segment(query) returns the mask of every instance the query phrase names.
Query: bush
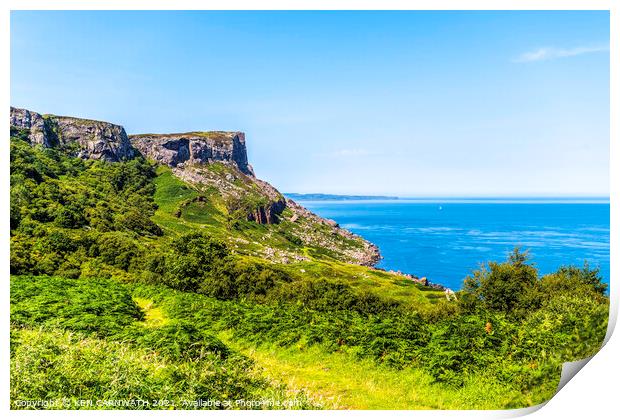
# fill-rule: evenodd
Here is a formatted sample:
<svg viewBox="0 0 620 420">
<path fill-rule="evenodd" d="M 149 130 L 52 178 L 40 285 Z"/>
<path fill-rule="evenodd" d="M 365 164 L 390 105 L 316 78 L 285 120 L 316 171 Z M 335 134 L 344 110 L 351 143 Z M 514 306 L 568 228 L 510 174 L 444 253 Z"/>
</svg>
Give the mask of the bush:
<svg viewBox="0 0 620 420">
<path fill-rule="evenodd" d="M 282 283 L 269 294 L 268 301 L 275 303 L 293 303 L 311 309 L 332 311 L 333 310 L 350 310 L 365 314 L 377 314 L 390 311 L 400 307 L 396 301 L 387 299 L 367 291 L 356 292 L 347 283 L 338 280 L 316 279 L 304 279 L 288 283 Z"/>
<path fill-rule="evenodd" d="M 531 298 L 527 292 L 537 285 L 538 279 L 537 270 L 531 265 L 527 264 L 527 253 L 523 253 L 516 247 L 512 254 L 510 254 L 507 262 L 503 263 L 490 262 L 487 266 L 475 271 L 464 280 L 462 293 L 460 295 L 460 306 L 471 313 L 479 308 L 510 314 L 521 313 L 530 306 Z"/>
<path fill-rule="evenodd" d="M 223 264 L 230 254 L 225 244 L 206 235 L 199 233 L 190 233 L 179 237 L 171 242 L 169 251 L 165 257 L 163 282 L 174 289 L 185 291 L 197 291 L 207 277 L 211 278 L 211 275 L 217 265 Z"/>
<path fill-rule="evenodd" d="M 100 336 L 110 335 L 143 318 L 143 314 L 125 288 L 117 282 L 110 280 L 77 280 L 54 277 L 41 277 L 22 276 L 11 278 L 11 324 L 22 327 L 29 327 L 68 328 L 75 331 L 96 333 Z"/>
<path fill-rule="evenodd" d="M 224 358 L 231 354 L 230 350 L 218 339 L 186 321 L 172 320 L 156 328 L 134 327 L 113 336 L 121 338 L 125 341 L 134 343 L 139 347 L 154 351 L 172 360 L 178 360 L 195 361 L 209 358 L 213 355 Z"/>
<path fill-rule="evenodd" d="M 111 232 L 102 234 L 97 236 L 95 245 L 90 248 L 90 254 L 104 263 L 118 268 L 127 271 L 131 265 L 132 261 L 140 255 L 140 250 L 134 239 L 126 234 L 118 232 Z"/>
</svg>

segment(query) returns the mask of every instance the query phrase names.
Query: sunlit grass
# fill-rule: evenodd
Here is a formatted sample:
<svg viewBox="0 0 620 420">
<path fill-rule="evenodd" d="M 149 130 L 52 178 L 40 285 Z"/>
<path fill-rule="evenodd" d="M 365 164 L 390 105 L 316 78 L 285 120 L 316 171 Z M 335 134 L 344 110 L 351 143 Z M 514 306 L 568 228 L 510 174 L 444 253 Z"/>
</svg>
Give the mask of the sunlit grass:
<svg viewBox="0 0 620 420">
<path fill-rule="evenodd" d="M 302 349 L 294 348 L 284 349 L 273 346 L 255 346 L 236 339 L 230 332 L 220 334 L 220 337 L 231 346 L 256 361 L 266 377 L 280 381 L 290 388 L 303 390 L 314 401 L 329 409 L 390 409 L 400 410 L 423 409 L 504 409 L 510 407 L 522 407 L 534 405 L 545 401 L 552 397 L 556 384 L 547 387 L 546 392 L 533 395 L 498 383 L 491 378 L 485 377 L 470 377 L 463 387 L 455 388 L 435 383 L 432 377 L 422 369 L 410 367 L 400 370 L 378 365 L 369 360 L 361 360 L 346 352 L 328 353 L 315 346 Z"/>
<path fill-rule="evenodd" d="M 161 308 L 154 306 L 154 304 L 151 300 L 143 298 L 138 297 L 134 297 L 133 299 L 144 313 L 145 319 L 142 324 L 148 327 L 158 327 L 164 325 L 168 320 L 166 316 L 162 312 Z"/>
</svg>

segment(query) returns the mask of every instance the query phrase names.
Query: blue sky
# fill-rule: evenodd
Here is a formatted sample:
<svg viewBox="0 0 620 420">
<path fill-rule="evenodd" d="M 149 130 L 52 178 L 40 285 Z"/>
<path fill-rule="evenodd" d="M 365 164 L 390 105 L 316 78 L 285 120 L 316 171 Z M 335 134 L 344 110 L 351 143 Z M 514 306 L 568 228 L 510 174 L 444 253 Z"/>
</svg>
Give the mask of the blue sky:
<svg viewBox="0 0 620 420">
<path fill-rule="evenodd" d="M 209 130 L 245 130 L 249 156 L 258 176 L 286 192 L 310 192 L 415 196 L 560 195 L 609 195 L 609 12 L 67 12 L 13 12 L 11 16 L 11 104 L 41 112 L 92 118 L 123 124 L 128 133 Z"/>
</svg>

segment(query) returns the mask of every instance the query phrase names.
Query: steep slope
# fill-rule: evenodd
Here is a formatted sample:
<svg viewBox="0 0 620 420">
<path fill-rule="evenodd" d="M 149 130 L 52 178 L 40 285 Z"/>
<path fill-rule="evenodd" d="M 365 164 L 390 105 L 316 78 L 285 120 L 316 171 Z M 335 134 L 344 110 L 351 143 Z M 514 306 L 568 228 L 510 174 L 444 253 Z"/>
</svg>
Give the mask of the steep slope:
<svg viewBox="0 0 620 420">
<path fill-rule="evenodd" d="M 128 160 L 141 155 L 157 164 L 169 167 L 175 177 L 191 185 L 198 194 L 190 202 L 184 201 L 172 210 L 177 217 L 183 217 L 183 212 L 200 207 L 209 202 L 217 211 L 210 215 L 211 220 L 220 220 L 229 227 L 242 227 L 240 222 L 247 221 L 265 225 L 277 225 L 287 221 L 286 226 L 268 229 L 267 235 L 285 236 L 289 239 L 272 241 L 266 236 L 264 242 L 250 238 L 237 231 L 228 235 L 244 241 L 253 240 L 254 254 L 278 262 L 307 260 L 307 248 L 344 262 L 372 266 L 380 259 L 378 248 L 364 239 L 341 228 L 332 221 L 323 219 L 290 200 L 285 199 L 283 195 L 267 182 L 257 179 L 251 166 L 248 162 L 244 133 L 219 131 L 170 134 L 140 134 L 128 136 L 122 126 L 93 120 L 40 114 L 32 111 L 11 107 L 10 124 L 13 133 L 23 129 L 30 143 L 48 148 L 57 148 L 81 158 L 116 162 Z"/>
</svg>

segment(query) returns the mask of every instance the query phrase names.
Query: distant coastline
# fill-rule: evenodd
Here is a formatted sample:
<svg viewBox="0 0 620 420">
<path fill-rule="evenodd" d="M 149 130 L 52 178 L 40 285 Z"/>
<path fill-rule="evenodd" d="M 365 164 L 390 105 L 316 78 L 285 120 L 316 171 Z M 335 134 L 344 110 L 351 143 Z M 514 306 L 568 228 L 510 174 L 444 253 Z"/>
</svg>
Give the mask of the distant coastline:
<svg viewBox="0 0 620 420">
<path fill-rule="evenodd" d="M 318 193 L 285 193 L 284 195 L 289 198 L 296 201 L 393 201 L 408 202 L 431 203 L 469 203 L 473 204 L 477 203 L 484 204 L 490 203 L 525 204 L 610 204 L 610 198 L 605 196 L 498 196 L 395 196 L 373 195 L 346 195 Z"/>
<path fill-rule="evenodd" d="M 357 200 L 399 200 L 399 197 L 391 196 L 358 195 L 338 195 L 334 194 L 312 193 L 303 194 L 295 193 L 285 193 L 284 195 L 289 198 L 293 200 L 310 201 L 334 201 Z"/>
</svg>

